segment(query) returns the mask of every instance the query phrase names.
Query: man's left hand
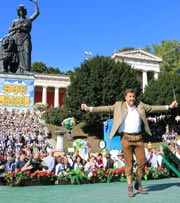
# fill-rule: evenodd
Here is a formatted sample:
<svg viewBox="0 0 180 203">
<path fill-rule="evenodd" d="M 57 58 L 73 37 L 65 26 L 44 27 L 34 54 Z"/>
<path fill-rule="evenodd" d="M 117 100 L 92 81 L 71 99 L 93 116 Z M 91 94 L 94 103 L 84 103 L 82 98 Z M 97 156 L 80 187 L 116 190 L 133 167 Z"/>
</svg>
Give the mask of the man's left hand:
<svg viewBox="0 0 180 203">
<path fill-rule="evenodd" d="M 178 106 L 178 102 L 177 101 L 173 101 L 169 106 L 170 109 L 176 108 Z"/>
</svg>

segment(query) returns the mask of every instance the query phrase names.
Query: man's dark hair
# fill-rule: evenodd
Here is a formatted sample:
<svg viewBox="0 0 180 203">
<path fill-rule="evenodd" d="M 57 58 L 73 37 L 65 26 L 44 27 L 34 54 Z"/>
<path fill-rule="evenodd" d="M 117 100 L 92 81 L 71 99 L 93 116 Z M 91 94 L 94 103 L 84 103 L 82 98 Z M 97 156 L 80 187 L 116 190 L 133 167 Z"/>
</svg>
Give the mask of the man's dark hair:
<svg viewBox="0 0 180 203">
<path fill-rule="evenodd" d="M 129 88 L 125 90 L 125 92 L 124 96 L 125 96 L 129 93 L 134 93 L 136 97 L 136 92 L 133 88 Z"/>
</svg>

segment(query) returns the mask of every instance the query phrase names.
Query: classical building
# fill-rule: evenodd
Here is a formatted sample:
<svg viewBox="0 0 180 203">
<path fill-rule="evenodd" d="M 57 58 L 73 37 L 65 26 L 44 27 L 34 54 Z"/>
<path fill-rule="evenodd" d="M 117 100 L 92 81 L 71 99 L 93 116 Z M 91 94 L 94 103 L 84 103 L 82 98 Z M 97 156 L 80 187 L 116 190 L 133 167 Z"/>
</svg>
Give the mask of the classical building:
<svg viewBox="0 0 180 203">
<path fill-rule="evenodd" d="M 122 52 L 115 52 L 112 56 L 113 60 L 114 58 L 116 62 L 119 61 L 123 61 L 129 64 L 130 65 L 136 70 L 137 74 L 139 80 L 142 81 L 142 87 L 144 92 L 145 85 L 146 86 L 148 85 L 148 81 L 152 79 L 152 78 L 157 79 L 160 71 L 160 63 L 162 60 L 161 58 L 151 54 L 141 49 L 137 49 L 135 50 L 128 51 Z"/>
<path fill-rule="evenodd" d="M 63 98 L 70 84 L 70 77 L 68 76 L 59 75 L 41 74 L 35 74 L 34 86 L 35 92 L 34 99 L 34 103 L 38 102 L 42 102 L 48 106 L 49 107 L 53 106 L 54 107 L 62 107 L 64 102 L 63 103 Z M 136 70 L 138 79 L 142 82 L 142 86 L 144 92 L 144 90 L 145 86 L 148 85 L 148 81 L 152 79 L 153 78 L 157 79 L 160 71 L 160 67 L 159 66 L 162 59 L 158 57 L 140 49 L 136 49 L 138 50 L 134 50 L 122 52 L 115 52 L 112 56 L 112 58 L 116 61 L 123 61 L 129 64 Z"/>
<path fill-rule="evenodd" d="M 54 107 L 62 107 L 64 102 L 63 103 L 63 98 L 66 92 L 68 87 L 70 84 L 70 78 L 69 76 L 59 75 L 40 74 L 35 74 L 34 77 L 35 77 L 34 84 L 34 88 L 35 92 L 34 97 L 34 103 L 38 102 L 42 102 L 49 107 L 53 106 Z"/>
</svg>

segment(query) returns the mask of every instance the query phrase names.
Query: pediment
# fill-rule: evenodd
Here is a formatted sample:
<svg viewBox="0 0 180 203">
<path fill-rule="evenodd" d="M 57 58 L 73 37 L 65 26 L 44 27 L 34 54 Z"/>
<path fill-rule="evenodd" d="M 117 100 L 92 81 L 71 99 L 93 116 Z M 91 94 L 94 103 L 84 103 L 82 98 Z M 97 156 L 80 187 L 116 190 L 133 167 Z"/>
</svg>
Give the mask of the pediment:
<svg viewBox="0 0 180 203">
<path fill-rule="evenodd" d="M 150 52 L 147 52 L 141 49 L 138 49 L 129 51 L 121 52 L 117 52 L 113 54 L 112 58 L 126 59 L 131 58 L 143 60 L 148 60 L 161 62 L 162 60 L 162 58 L 161 58 L 149 53 Z"/>
</svg>

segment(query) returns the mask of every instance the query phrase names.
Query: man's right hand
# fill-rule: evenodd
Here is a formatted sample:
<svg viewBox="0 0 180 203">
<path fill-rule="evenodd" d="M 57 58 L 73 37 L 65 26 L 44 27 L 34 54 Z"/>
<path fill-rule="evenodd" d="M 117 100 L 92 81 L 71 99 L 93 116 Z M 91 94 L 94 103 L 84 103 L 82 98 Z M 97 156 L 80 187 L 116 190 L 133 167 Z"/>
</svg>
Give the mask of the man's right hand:
<svg viewBox="0 0 180 203">
<path fill-rule="evenodd" d="M 89 110 L 90 107 L 85 104 L 81 104 L 81 109 L 86 111 L 90 111 Z"/>
</svg>

